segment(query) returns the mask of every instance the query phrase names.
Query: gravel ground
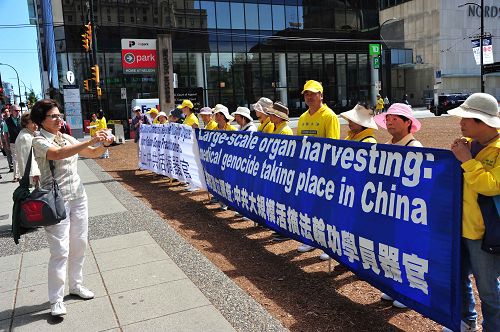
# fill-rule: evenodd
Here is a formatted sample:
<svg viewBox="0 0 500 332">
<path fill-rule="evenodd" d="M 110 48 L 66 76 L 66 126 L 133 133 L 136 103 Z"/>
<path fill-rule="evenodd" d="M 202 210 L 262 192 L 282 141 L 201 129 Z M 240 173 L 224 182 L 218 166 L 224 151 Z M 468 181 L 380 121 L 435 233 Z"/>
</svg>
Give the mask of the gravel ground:
<svg viewBox="0 0 500 332">
<path fill-rule="evenodd" d="M 183 185 L 147 171 L 138 170 L 134 143 L 128 142 L 111 148 L 111 158 L 98 161 L 99 165 L 148 207 L 154 210 L 173 228 L 259 303 L 286 327 L 294 331 L 440 331 L 442 327 L 412 310 L 394 309 L 389 303 L 380 301 L 380 292 L 358 278 L 341 265 L 334 266 L 333 273 L 328 273 L 328 263 L 318 260 L 319 250 L 302 254 L 296 251 L 297 243 L 291 240 L 277 243 L 272 241 L 271 231 L 255 226 L 253 222 L 236 217 L 232 211 L 221 211 L 217 205 L 209 204 L 207 192 L 188 192 Z M 443 148 L 448 149 L 454 139 L 460 136 L 459 120 L 452 117 L 422 119 L 423 129 L 414 136 L 426 147 Z M 379 131 L 375 135 L 379 142 L 386 142 L 390 137 L 385 131 Z M 348 129 L 344 124 L 341 137 L 345 137 Z"/>
</svg>

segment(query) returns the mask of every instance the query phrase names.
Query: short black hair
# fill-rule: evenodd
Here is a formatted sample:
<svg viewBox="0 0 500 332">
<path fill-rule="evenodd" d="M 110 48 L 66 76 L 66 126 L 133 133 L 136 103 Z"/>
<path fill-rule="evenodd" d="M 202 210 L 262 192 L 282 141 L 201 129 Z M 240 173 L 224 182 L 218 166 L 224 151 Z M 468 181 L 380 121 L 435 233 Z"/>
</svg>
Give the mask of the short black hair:
<svg viewBox="0 0 500 332">
<path fill-rule="evenodd" d="M 59 104 L 56 100 L 50 99 L 42 99 L 44 100 L 37 101 L 34 105 L 30 113 L 31 117 L 31 120 L 37 124 L 38 126 L 43 128 L 42 123 L 46 117 L 48 112 L 55 107 L 61 110 L 61 108 Z"/>
</svg>

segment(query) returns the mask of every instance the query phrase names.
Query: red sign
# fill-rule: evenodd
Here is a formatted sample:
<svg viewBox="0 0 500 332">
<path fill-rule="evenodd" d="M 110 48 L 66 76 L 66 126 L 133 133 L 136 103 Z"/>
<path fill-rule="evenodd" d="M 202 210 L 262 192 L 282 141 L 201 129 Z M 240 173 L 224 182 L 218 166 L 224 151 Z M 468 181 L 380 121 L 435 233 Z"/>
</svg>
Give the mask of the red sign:
<svg viewBox="0 0 500 332">
<path fill-rule="evenodd" d="M 122 39 L 121 43 L 122 45 L 122 63 L 123 73 L 129 74 L 156 73 L 157 61 L 156 40 L 136 39 Z"/>
</svg>

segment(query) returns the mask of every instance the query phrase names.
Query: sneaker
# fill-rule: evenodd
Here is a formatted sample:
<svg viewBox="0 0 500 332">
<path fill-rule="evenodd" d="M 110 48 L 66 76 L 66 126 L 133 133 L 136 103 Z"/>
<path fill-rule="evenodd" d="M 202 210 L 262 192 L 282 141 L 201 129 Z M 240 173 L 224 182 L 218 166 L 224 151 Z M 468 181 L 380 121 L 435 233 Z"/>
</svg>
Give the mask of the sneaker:
<svg viewBox="0 0 500 332">
<path fill-rule="evenodd" d="M 290 239 L 288 237 L 275 232 L 271 235 L 273 236 L 273 240 L 272 241 L 280 242 L 281 241 L 286 241 Z"/>
<path fill-rule="evenodd" d="M 94 298 L 94 293 L 85 287 L 80 285 L 79 285 L 74 289 L 72 289 L 68 292 L 72 295 L 75 295 L 85 300 Z"/>
<path fill-rule="evenodd" d="M 382 300 L 389 301 L 394 301 L 394 299 L 388 295 L 384 293 L 382 293 L 381 298 Z"/>
<path fill-rule="evenodd" d="M 392 304 L 395 307 L 401 309 L 407 308 L 407 306 L 400 302 L 396 300 L 394 300 Z"/>
<path fill-rule="evenodd" d="M 320 256 L 319 258 L 322 260 L 326 260 L 325 261 L 330 259 L 331 258 L 327 253 L 323 252 Z"/>
<path fill-rule="evenodd" d="M 316 248 L 314 247 L 309 245 L 303 244 L 298 247 L 297 251 L 302 253 L 310 251 Z"/>
<path fill-rule="evenodd" d="M 461 321 L 460 330 L 460 332 L 470 332 L 479 331 L 479 326 L 478 326 L 476 321 L 472 321 L 464 322 L 466 321 Z M 445 332 L 453 332 L 452 330 L 445 327 L 443 327 L 442 331 Z"/>
<path fill-rule="evenodd" d="M 59 316 L 66 315 L 67 311 L 64 302 L 60 301 L 53 304 L 51 304 L 51 315 L 54 316 Z"/>
</svg>

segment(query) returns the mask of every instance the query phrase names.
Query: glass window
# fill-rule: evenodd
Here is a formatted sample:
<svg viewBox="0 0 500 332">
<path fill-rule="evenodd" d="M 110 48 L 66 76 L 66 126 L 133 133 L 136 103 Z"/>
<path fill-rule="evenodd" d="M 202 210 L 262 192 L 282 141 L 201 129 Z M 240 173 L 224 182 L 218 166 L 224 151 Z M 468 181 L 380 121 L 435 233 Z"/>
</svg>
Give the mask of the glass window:
<svg viewBox="0 0 500 332">
<path fill-rule="evenodd" d="M 346 54 L 336 54 L 336 62 L 337 84 L 338 89 L 337 92 L 337 97 L 338 103 L 342 106 L 347 106 L 348 103 L 347 98 L 347 91 L 346 87 L 347 83 L 346 74 Z"/>
<path fill-rule="evenodd" d="M 286 28 L 295 28 L 295 29 L 300 27 L 297 8 L 296 6 L 285 6 L 285 10 Z"/>
<path fill-rule="evenodd" d="M 358 55 L 359 67 L 359 85 L 366 85 L 370 84 L 369 80 L 368 67 L 368 56 L 365 54 L 360 54 Z"/>
<path fill-rule="evenodd" d="M 232 29 L 245 29 L 244 5 L 245 4 L 239 3 L 231 3 L 231 25 Z"/>
<path fill-rule="evenodd" d="M 189 85 L 189 79 L 188 62 L 187 55 L 184 53 L 173 53 L 173 70 L 177 75 L 178 83 L 178 87 L 182 88 L 183 87 L 188 87 Z"/>
<path fill-rule="evenodd" d="M 323 74 L 323 63 L 322 54 L 312 54 L 312 61 L 311 74 L 312 74 L 311 78 L 319 81 L 325 84 Z"/>
<path fill-rule="evenodd" d="M 217 27 L 219 29 L 230 29 L 231 26 L 230 21 L 230 8 L 229 3 L 223 2 L 216 2 Z"/>
<path fill-rule="evenodd" d="M 215 3 L 211 1 L 200 1 L 201 14 L 201 18 L 202 22 L 206 22 L 202 25 L 210 29 L 215 29 L 216 27 Z"/>
<path fill-rule="evenodd" d="M 259 4 L 259 24 L 260 30 L 272 30 L 272 22 L 273 22 L 271 9 L 271 5 L 263 4 Z"/>
<path fill-rule="evenodd" d="M 273 30 L 276 31 L 284 30 L 285 28 L 285 13 L 284 6 L 280 5 L 272 5 L 273 26 Z"/>
<path fill-rule="evenodd" d="M 207 88 L 210 89 L 218 89 L 219 85 L 218 82 L 219 78 L 218 71 L 218 63 L 217 54 L 215 53 L 208 53 L 210 54 L 205 54 L 205 62 L 206 74 Z M 214 105 L 213 104 L 210 100 L 210 105 Z"/>
<path fill-rule="evenodd" d="M 257 4 L 252 4 L 249 3 L 245 4 L 245 21 L 246 29 L 249 30 L 257 30 L 259 29 L 258 8 Z"/>
</svg>

